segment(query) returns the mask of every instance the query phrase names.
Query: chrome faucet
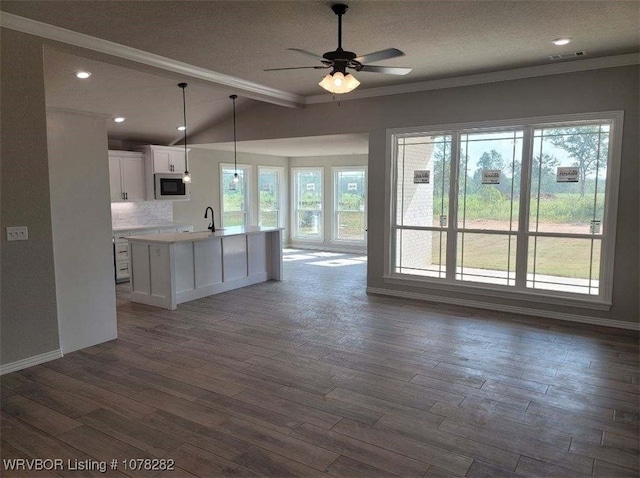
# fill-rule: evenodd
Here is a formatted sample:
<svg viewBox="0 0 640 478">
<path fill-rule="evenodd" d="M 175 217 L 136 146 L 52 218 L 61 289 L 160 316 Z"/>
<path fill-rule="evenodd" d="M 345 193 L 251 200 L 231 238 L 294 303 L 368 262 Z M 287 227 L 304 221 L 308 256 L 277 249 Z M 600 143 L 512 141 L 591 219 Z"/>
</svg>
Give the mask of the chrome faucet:
<svg viewBox="0 0 640 478">
<path fill-rule="evenodd" d="M 205 220 L 208 216 L 208 211 L 211 210 L 212 219 L 210 225 L 209 223 L 208 229 L 213 232 L 215 232 L 215 227 L 214 212 L 212 208 L 213 207 L 207 207 L 205 211 L 204 219 L 205 217 Z"/>
</svg>

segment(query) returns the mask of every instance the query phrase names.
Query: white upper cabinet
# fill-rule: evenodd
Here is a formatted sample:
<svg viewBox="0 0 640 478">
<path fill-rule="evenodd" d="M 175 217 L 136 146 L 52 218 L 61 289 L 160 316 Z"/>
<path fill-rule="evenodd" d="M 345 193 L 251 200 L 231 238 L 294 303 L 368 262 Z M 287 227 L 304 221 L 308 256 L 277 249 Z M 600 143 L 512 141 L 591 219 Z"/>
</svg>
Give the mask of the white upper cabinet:
<svg viewBox="0 0 640 478">
<path fill-rule="evenodd" d="M 143 150 L 147 158 L 147 164 L 151 166 L 151 174 L 160 173 L 169 173 L 182 174 L 185 170 L 185 156 L 183 147 L 173 147 L 150 145 L 144 147 Z"/>
<path fill-rule="evenodd" d="M 183 173 L 185 169 L 184 150 L 179 151 L 159 150 L 153 152 L 153 167 L 154 173 Z"/>
<path fill-rule="evenodd" d="M 109 164 L 110 190 L 111 202 L 132 202 L 145 200 L 145 174 L 144 155 L 140 153 L 124 151 L 109 151 Z"/>
</svg>

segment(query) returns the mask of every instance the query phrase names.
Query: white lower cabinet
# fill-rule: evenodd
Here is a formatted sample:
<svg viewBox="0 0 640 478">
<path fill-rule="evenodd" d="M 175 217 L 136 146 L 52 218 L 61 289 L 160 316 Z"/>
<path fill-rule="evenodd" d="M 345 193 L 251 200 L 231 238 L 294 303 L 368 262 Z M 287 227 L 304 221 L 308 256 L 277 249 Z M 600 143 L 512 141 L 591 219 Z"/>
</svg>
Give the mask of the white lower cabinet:
<svg viewBox="0 0 640 478">
<path fill-rule="evenodd" d="M 114 256 L 115 278 L 116 283 L 126 282 L 130 280 L 131 274 L 131 256 L 130 247 L 127 238 L 132 235 L 142 235 L 175 232 L 193 232 L 193 226 L 165 226 L 167 227 L 159 226 L 158 227 L 141 229 L 128 229 L 124 231 L 113 232 L 112 238 L 114 245 Z"/>
</svg>

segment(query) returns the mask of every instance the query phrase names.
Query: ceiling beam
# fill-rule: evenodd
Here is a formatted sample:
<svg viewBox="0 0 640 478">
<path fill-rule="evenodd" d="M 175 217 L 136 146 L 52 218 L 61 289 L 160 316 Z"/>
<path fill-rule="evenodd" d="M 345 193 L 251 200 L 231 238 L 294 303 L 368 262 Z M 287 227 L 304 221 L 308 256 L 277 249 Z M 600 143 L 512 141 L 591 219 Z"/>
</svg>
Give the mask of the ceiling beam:
<svg viewBox="0 0 640 478">
<path fill-rule="evenodd" d="M 203 68 L 137 49 L 45 23 L 8 13 L 3 12 L 0 16 L 0 26 L 6 28 L 98 52 L 179 74 L 216 85 L 236 90 L 243 97 L 287 107 L 299 108 L 305 105 L 305 97 L 298 95 Z"/>
</svg>

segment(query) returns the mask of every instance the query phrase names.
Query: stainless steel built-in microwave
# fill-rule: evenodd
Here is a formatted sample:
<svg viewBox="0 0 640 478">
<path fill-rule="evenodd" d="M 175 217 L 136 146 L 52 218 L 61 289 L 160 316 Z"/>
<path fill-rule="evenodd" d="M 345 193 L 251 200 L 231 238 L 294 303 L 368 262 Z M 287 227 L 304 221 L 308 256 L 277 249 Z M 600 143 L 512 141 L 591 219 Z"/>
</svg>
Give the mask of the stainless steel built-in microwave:
<svg viewBox="0 0 640 478">
<path fill-rule="evenodd" d="M 189 191 L 188 184 L 185 184 L 182 180 L 182 174 L 154 174 L 155 192 L 155 200 L 172 200 L 189 199 Z"/>
</svg>

